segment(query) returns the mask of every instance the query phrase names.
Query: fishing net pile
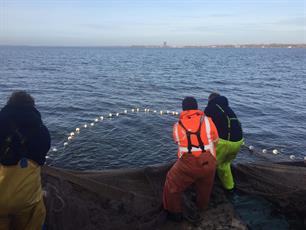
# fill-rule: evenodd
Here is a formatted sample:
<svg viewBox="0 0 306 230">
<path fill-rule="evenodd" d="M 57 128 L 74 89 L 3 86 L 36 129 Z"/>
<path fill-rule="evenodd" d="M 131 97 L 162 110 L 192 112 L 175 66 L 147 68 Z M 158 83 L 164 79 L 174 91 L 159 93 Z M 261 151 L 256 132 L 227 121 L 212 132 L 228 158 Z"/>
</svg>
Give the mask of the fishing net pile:
<svg viewBox="0 0 306 230">
<path fill-rule="evenodd" d="M 234 169 L 237 188 L 245 193 L 263 196 L 267 199 L 278 205 L 285 214 L 298 214 L 306 218 L 306 165 L 304 161 L 297 162 L 281 162 L 277 163 L 273 162 L 265 162 L 251 163 L 237 164 Z"/>
<path fill-rule="evenodd" d="M 162 193 L 166 175 L 173 163 L 168 164 L 151 166 L 134 169 L 123 169 L 96 171 L 74 171 L 45 166 L 42 175 L 43 187 L 47 194 L 45 200 L 47 208 L 47 229 L 67 230 L 72 229 L 82 229 L 86 230 L 93 229 L 159 229 L 163 230 L 171 229 L 247 229 L 246 225 L 241 222 L 228 198 L 216 179 L 208 210 L 199 214 L 202 220 L 195 225 L 185 222 L 178 224 L 166 221 L 166 215 L 162 208 Z M 278 206 L 283 213 L 290 215 L 297 215 L 305 220 L 306 212 L 306 166 L 304 161 L 274 162 L 270 158 L 264 161 L 258 160 L 254 162 L 239 163 L 233 167 L 233 171 L 237 189 L 248 194 L 259 195 L 271 201 Z M 194 202 L 195 194 L 193 188 L 184 193 L 184 217 L 192 216 L 196 211 Z"/>
<path fill-rule="evenodd" d="M 246 229 L 246 227 L 239 219 L 236 215 L 232 206 L 226 197 L 222 189 L 217 185 L 214 188 L 209 208 L 201 214 L 202 220 L 195 225 L 185 222 L 178 224 L 172 222 L 166 221 L 166 215 L 162 208 L 162 191 L 166 175 L 172 164 L 165 164 L 136 169 L 128 169 L 97 171 L 74 171 L 55 168 L 46 166 L 43 170 L 42 176 L 43 186 L 46 193 L 45 201 L 47 209 L 47 229 L 67 230 L 72 229 L 80 229 L 84 230 L 95 229 L 195 229 L 199 228 L 208 229 Z M 196 210 L 193 201 L 194 193 L 191 188 L 184 196 L 184 215 L 191 214 Z"/>
</svg>

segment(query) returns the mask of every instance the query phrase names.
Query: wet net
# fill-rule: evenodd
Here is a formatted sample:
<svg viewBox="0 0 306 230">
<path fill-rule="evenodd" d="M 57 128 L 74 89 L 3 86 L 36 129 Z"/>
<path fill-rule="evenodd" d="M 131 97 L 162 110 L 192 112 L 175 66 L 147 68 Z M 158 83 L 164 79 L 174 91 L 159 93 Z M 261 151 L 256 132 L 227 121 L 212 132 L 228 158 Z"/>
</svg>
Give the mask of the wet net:
<svg viewBox="0 0 306 230">
<path fill-rule="evenodd" d="M 199 222 L 191 224 L 187 222 L 178 224 L 166 221 L 166 214 L 162 209 L 162 191 L 167 172 L 173 164 L 169 164 L 152 166 L 139 169 L 128 169 L 97 171 L 73 171 L 60 169 L 46 166 L 43 170 L 42 177 L 44 189 L 46 193 L 45 201 L 47 209 L 47 219 L 46 221 L 47 229 L 67 230 L 72 229 L 139 229 L 195 229 L 199 227 L 207 229 L 246 229 L 246 227 L 239 219 L 236 215 L 232 206 L 226 197 L 222 189 L 217 185 L 214 188 L 211 199 L 210 205 L 207 211 L 200 213 L 202 218 Z M 192 188 L 185 193 L 183 198 L 184 202 L 184 215 L 187 216 L 196 210 L 193 200 L 195 195 Z"/>
<path fill-rule="evenodd" d="M 234 167 L 234 171 L 237 187 L 237 189 L 249 194 L 260 195 L 277 204 L 282 210 L 282 212 L 289 214 L 294 213 L 299 213 L 306 217 L 306 165 L 303 160 L 299 162 L 284 162 L 276 163 L 266 162 L 252 163 L 238 164 Z"/>
<path fill-rule="evenodd" d="M 74 171 L 45 166 L 42 175 L 43 186 L 47 193 L 45 200 L 47 208 L 47 229 L 107 229 L 217 229 L 247 229 L 246 225 L 242 223 L 217 180 L 215 182 L 208 210 L 200 214 L 201 222 L 177 224 L 166 221 L 166 214 L 162 209 L 162 193 L 166 175 L 173 163 L 168 164 L 151 166 L 135 169 L 122 169 L 98 171 Z M 291 215 L 299 214 L 303 219 L 306 215 L 306 166 L 304 161 L 276 162 L 265 158 L 264 162 L 259 159 L 253 162 L 240 163 L 232 167 L 237 189 L 248 194 L 259 195 L 277 204 L 283 213 Z M 192 188 L 184 193 L 184 215 L 186 219 L 197 211 L 194 204 L 195 193 Z"/>
<path fill-rule="evenodd" d="M 242 150 L 242 154 L 251 154 L 254 160 L 236 164 L 233 168 L 233 174 L 235 178 L 236 186 L 237 190 L 250 195 L 254 195 L 262 197 L 274 204 L 273 210 L 278 213 L 284 214 L 290 226 L 290 229 L 306 229 L 306 199 L 305 195 L 306 191 L 306 160 L 297 160 L 285 154 L 268 154 L 264 151 L 252 150 L 250 151 L 245 145 Z"/>
</svg>

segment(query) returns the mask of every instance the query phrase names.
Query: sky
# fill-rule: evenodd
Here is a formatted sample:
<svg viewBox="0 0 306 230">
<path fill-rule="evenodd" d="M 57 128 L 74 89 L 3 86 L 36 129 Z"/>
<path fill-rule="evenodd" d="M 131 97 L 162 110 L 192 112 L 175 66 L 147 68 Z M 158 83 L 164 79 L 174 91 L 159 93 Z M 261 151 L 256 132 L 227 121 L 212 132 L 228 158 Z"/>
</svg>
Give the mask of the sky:
<svg viewBox="0 0 306 230">
<path fill-rule="evenodd" d="M 104 46 L 135 45 L 160 45 L 165 41 L 172 46 L 195 45 L 274 43 L 306 43 L 306 0 L 0 0 L 0 45 L 26 45 L 49 46 Z"/>
</svg>

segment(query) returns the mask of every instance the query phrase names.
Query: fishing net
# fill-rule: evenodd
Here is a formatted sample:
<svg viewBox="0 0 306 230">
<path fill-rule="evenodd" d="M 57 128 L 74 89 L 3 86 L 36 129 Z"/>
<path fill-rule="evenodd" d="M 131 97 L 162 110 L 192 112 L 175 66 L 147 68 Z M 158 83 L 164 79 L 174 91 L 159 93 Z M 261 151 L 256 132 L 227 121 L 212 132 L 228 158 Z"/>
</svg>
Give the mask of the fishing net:
<svg viewBox="0 0 306 230">
<path fill-rule="evenodd" d="M 246 225 L 242 223 L 236 214 L 224 191 L 216 179 L 208 210 L 200 214 L 202 220 L 195 225 L 187 222 L 177 224 L 166 221 L 166 215 L 162 208 L 162 193 L 166 175 L 173 163 L 151 166 L 134 169 L 123 169 L 96 171 L 74 171 L 45 166 L 42 175 L 43 186 L 47 194 L 45 200 L 47 208 L 47 229 L 107 229 L 166 229 L 247 229 Z M 261 196 L 278 205 L 284 214 L 299 214 L 303 219 L 306 215 L 306 166 L 304 161 L 274 162 L 275 158 L 253 151 L 252 153 L 260 158 L 253 162 L 245 162 L 232 166 L 237 189 L 246 193 Z M 183 198 L 184 202 L 184 216 L 188 217 L 197 211 L 194 203 L 195 193 L 192 188 L 186 191 Z M 247 154 L 243 148 L 241 155 Z"/>
<path fill-rule="evenodd" d="M 210 205 L 207 211 L 200 213 L 202 220 L 195 225 L 185 222 L 178 224 L 166 221 L 166 215 L 162 208 L 162 191 L 166 175 L 172 164 L 151 166 L 138 169 L 128 169 L 97 171 L 76 171 L 66 170 L 45 166 L 42 175 L 43 186 L 46 193 L 45 201 L 47 209 L 47 217 L 46 221 L 47 229 L 67 230 L 72 229 L 80 229 L 84 230 L 95 229 L 193 229 L 199 228 L 208 229 L 246 229 L 246 227 L 239 219 L 236 215 L 232 206 L 226 197 L 223 191 L 218 184 L 214 186 L 211 199 Z M 193 200 L 195 196 L 193 189 L 189 189 L 184 196 L 184 215 L 186 216 L 196 210 Z"/>
<path fill-rule="evenodd" d="M 252 154 L 255 160 L 236 164 L 233 168 L 233 174 L 235 178 L 236 188 L 244 193 L 262 197 L 274 204 L 274 210 L 278 213 L 284 214 L 292 229 L 305 229 L 306 225 L 306 199 L 305 195 L 306 191 L 306 161 L 303 159 L 298 160 L 286 154 L 281 152 L 277 154 L 270 154 L 265 151 L 252 150 L 250 151 L 245 145 L 242 149 L 242 153 L 247 155 Z"/>
<path fill-rule="evenodd" d="M 249 194 L 253 194 L 262 196 L 271 201 L 279 205 L 283 212 L 288 214 L 297 212 L 306 216 L 306 199 L 305 195 L 306 191 L 306 163 L 302 162 L 288 162 L 274 163 L 268 162 L 252 163 L 238 164 L 234 167 L 234 171 L 237 187 L 240 190 Z"/>
</svg>

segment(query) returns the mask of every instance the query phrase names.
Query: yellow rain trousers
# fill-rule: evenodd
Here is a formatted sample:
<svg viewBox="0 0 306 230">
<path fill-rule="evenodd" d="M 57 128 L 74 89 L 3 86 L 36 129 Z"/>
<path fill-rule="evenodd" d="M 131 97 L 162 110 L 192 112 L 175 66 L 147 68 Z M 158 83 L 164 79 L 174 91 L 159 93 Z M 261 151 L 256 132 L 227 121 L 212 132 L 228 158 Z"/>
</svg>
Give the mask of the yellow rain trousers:
<svg viewBox="0 0 306 230">
<path fill-rule="evenodd" d="M 28 166 L 22 169 L 19 164 L 12 166 L 4 166 L 0 164 L 0 230 L 41 230 L 45 219 L 46 212 L 42 196 L 41 178 L 40 174 L 42 168 L 32 161 L 28 160 Z"/>
<path fill-rule="evenodd" d="M 233 142 L 225 140 L 224 140 L 220 138 L 216 148 L 217 158 L 217 174 L 222 184 L 225 189 L 230 190 L 234 188 L 234 182 L 231 170 L 231 163 L 235 158 L 240 149 L 241 146 L 243 142 L 243 139 L 237 142 Z"/>
</svg>

